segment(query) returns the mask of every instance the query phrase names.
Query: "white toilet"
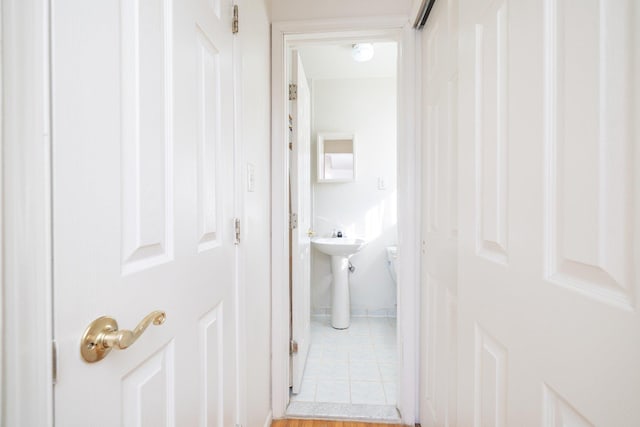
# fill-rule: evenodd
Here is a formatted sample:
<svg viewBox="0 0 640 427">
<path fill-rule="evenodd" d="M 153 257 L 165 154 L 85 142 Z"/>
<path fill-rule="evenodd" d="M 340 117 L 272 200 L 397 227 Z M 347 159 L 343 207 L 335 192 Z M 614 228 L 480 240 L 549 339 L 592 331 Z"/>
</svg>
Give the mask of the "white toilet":
<svg viewBox="0 0 640 427">
<path fill-rule="evenodd" d="M 387 267 L 393 280 L 394 284 L 398 285 L 397 284 L 397 270 L 398 254 L 398 250 L 397 246 L 386 246 L 387 256 Z"/>
</svg>

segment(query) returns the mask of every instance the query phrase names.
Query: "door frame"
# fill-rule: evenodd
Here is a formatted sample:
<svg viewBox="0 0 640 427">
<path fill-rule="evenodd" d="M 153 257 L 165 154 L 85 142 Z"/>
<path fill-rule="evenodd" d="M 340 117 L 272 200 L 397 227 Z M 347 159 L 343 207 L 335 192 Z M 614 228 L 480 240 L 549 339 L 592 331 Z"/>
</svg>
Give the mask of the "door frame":
<svg viewBox="0 0 640 427">
<path fill-rule="evenodd" d="M 241 236 L 240 244 L 235 244 L 235 288 L 234 295 L 236 360 L 235 361 L 236 396 L 235 415 L 236 425 L 247 426 L 248 409 L 246 405 L 248 383 L 246 373 L 248 343 L 247 342 L 246 301 L 246 277 L 244 273 L 247 264 L 247 246 L 242 244 L 242 239 L 247 236 Z M 245 163 L 242 127 L 243 121 L 243 99 L 242 78 L 243 74 L 242 59 L 242 32 L 238 32 L 232 36 L 232 51 L 233 105 L 234 185 L 233 191 L 234 203 L 234 217 L 240 220 L 240 227 L 247 223 L 245 207 L 246 188 L 243 171 L 243 167 Z M 244 0 L 232 0 L 231 4 L 237 6 L 241 10 L 244 6 Z"/>
<path fill-rule="evenodd" d="M 272 27 L 272 237 L 271 245 L 272 281 L 272 408 L 274 418 L 284 418 L 289 399 L 289 322 L 288 187 L 287 175 L 289 166 L 287 136 L 288 85 L 287 80 L 286 53 L 292 43 L 327 41 L 360 38 L 394 40 L 398 43 L 398 109 L 397 113 L 398 159 L 398 197 L 398 246 L 401 253 L 398 278 L 398 323 L 400 333 L 398 337 L 398 352 L 401 370 L 399 376 L 402 386 L 398 393 L 398 404 L 404 424 L 412 425 L 418 420 L 419 356 L 420 234 L 421 184 L 419 178 L 421 170 L 417 122 L 419 103 L 419 64 L 416 48 L 419 42 L 417 33 L 410 24 L 407 16 L 383 16 L 363 18 L 303 21 L 273 22 Z"/>
<path fill-rule="evenodd" d="M 2 257 L 3 325 L 12 325 L 3 329 L 2 406 L 0 424 L 53 426 L 52 276 L 51 143 L 50 108 L 50 0 L 37 0 L 26 2 L 2 0 L 2 107 L 3 111 L 2 122 L 2 196 L 3 200 L 2 225 L 3 250 Z"/>
</svg>

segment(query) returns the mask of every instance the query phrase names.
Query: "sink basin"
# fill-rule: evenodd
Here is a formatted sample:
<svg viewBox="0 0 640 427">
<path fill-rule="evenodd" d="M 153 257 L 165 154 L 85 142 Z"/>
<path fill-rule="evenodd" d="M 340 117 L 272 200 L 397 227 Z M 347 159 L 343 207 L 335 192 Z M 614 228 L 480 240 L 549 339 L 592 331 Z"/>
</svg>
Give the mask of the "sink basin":
<svg viewBox="0 0 640 427">
<path fill-rule="evenodd" d="M 340 238 L 317 238 L 312 240 L 312 244 L 320 251 L 331 256 L 349 256 L 354 254 L 363 248 L 366 242 L 362 239 Z"/>
</svg>

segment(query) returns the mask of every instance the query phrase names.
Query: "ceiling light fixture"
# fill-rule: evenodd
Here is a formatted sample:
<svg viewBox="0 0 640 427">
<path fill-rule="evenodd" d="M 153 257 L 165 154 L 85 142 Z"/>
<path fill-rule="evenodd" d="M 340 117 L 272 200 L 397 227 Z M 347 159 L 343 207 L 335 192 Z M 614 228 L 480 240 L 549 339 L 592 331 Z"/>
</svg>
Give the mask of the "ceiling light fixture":
<svg viewBox="0 0 640 427">
<path fill-rule="evenodd" d="M 371 60 L 374 54 L 374 49 L 372 43 L 358 43 L 352 45 L 352 56 L 355 61 L 360 62 L 365 62 Z"/>
</svg>

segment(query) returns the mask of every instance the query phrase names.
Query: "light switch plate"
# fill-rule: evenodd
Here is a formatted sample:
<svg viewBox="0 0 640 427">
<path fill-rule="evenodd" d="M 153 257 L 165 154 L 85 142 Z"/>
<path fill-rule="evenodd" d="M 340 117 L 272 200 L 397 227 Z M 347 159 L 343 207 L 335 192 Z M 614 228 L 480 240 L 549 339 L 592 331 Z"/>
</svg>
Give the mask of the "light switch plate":
<svg viewBox="0 0 640 427">
<path fill-rule="evenodd" d="M 385 178 L 383 177 L 378 177 L 378 189 L 381 190 L 386 190 L 387 188 L 387 183 Z"/>
</svg>

